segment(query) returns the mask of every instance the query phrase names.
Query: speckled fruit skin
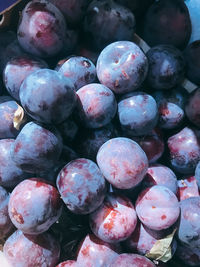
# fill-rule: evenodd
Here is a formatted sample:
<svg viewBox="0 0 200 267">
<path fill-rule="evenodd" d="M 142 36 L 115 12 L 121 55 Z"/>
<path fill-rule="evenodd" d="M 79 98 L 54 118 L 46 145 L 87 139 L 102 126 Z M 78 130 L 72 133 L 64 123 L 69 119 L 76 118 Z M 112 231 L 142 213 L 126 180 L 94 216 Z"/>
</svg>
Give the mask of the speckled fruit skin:
<svg viewBox="0 0 200 267">
<path fill-rule="evenodd" d="M 137 223 L 137 218 L 135 210 L 133 205 L 131 201 L 127 198 L 113 193 L 109 193 L 106 197 L 102 205 L 94 212 L 90 216 L 90 227 L 94 234 L 104 241 L 110 243 L 114 243 L 122 241 L 126 239 L 131 235 L 135 228 Z"/>
<path fill-rule="evenodd" d="M 27 55 L 20 55 L 22 56 L 15 57 L 8 61 L 4 69 L 3 76 L 4 84 L 7 90 L 12 97 L 19 101 L 19 93 L 20 87 L 22 83 L 27 76 L 33 72 L 42 68 L 46 68 L 48 67 L 47 63 L 42 60 L 38 58 Z"/>
<path fill-rule="evenodd" d="M 58 175 L 56 183 L 59 191 L 64 202 L 68 208 L 70 210 L 75 213 L 82 214 L 87 214 L 92 212 L 98 208 L 102 203 L 104 199 L 106 192 L 106 185 L 105 180 L 101 172 L 96 164 L 92 161 L 88 159 L 83 158 L 79 158 L 74 160 L 70 162 L 62 169 Z"/>
<path fill-rule="evenodd" d="M 147 258 L 143 256 L 137 254 L 133 254 L 123 253 L 114 259 L 114 260 L 110 266 L 111 267 L 119 266 L 128 267 L 132 266 L 143 267 L 155 267 L 154 263 L 152 262 Z"/>
<path fill-rule="evenodd" d="M 80 246 L 80 248 L 78 254 L 76 266 L 79 267 L 83 266 L 94 267 L 109 267 L 113 260 L 121 251 L 121 249 L 119 245 L 111 244 L 103 241 L 94 235 L 92 234 L 88 234 L 83 241 L 83 242 Z"/>
<path fill-rule="evenodd" d="M 33 122 L 29 122 L 24 126 L 19 134 L 16 139 L 11 150 L 11 157 L 17 166 L 19 166 L 23 170 L 32 173 L 44 171 L 52 168 L 57 161 L 58 161 L 61 154 L 62 149 L 63 145 L 60 137 L 58 133 L 54 127 L 49 127 Z"/>
<path fill-rule="evenodd" d="M 19 95 L 21 103 L 27 113 L 34 119 L 40 122 L 51 124 L 58 124 L 62 122 L 70 116 L 76 104 L 77 97 L 75 92 L 74 87 L 70 80 L 65 77 L 61 74 L 56 71 L 48 69 L 40 69 L 29 75 L 23 82 L 21 86 Z"/>
<path fill-rule="evenodd" d="M 132 42 L 126 41 L 119 41 L 111 44 L 104 48 L 98 57 L 96 69 L 97 69 L 97 75 L 100 82 L 109 88 L 117 94 L 122 94 L 130 92 L 138 89 L 144 80 L 147 74 L 148 68 L 148 62 L 147 58 L 140 48 L 136 44 Z"/>
<path fill-rule="evenodd" d="M 77 265 L 76 266 L 76 261 L 72 260 L 68 260 L 66 261 L 61 263 L 56 266 L 57 267 L 71 267 L 69 266 L 73 267 L 76 267 Z"/>
<path fill-rule="evenodd" d="M 1 185 L 0 188 L 0 239 L 6 238 L 5 237 L 14 227 L 10 219 L 8 212 L 8 204 L 10 196 L 10 195 Z"/>
<path fill-rule="evenodd" d="M 123 96 L 122 100 L 118 102 L 118 114 L 120 123 L 125 132 L 126 129 L 130 135 L 137 136 L 145 135 L 149 133 L 156 126 L 158 119 L 158 111 L 156 102 L 152 96 L 147 94 L 143 92 L 134 92 Z"/>
<path fill-rule="evenodd" d="M 49 2 L 45 0 L 36 0 L 28 3 L 23 10 L 21 19 L 19 23 L 17 34 L 19 43 L 25 51 L 34 55 L 44 57 L 48 57 L 52 56 L 56 54 L 63 48 L 64 44 L 65 35 L 66 29 L 66 25 L 64 17 L 60 11 L 54 5 Z"/>
<path fill-rule="evenodd" d="M 56 69 L 59 73 L 63 74 L 66 78 L 70 79 L 73 84 L 76 91 L 87 84 L 93 83 L 95 81 L 96 77 L 96 68 L 92 61 L 87 58 L 79 56 L 74 56 L 67 59 L 59 61 Z"/>
<path fill-rule="evenodd" d="M 108 141 L 101 146 L 97 154 L 97 161 L 98 165 L 104 176 L 109 182 L 117 188 L 122 189 L 129 189 L 135 186 L 141 182 L 145 175 L 148 168 L 148 161 L 145 153 L 137 143 L 128 138 L 118 137 L 120 138 L 113 138 Z"/>
<path fill-rule="evenodd" d="M 144 188 L 146 188 L 150 187 L 154 185 L 159 185 L 164 186 L 171 190 L 175 195 L 178 189 L 177 178 L 175 174 L 171 169 L 166 166 L 159 164 L 153 164 L 151 165 L 150 165 L 145 176 L 145 177 L 142 182 Z"/>
<path fill-rule="evenodd" d="M 182 54 L 179 50 L 172 46 L 168 45 L 159 45 L 152 48 L 147 52 L 147 56 L 149 63 L 149 69 L 147 77 L 147 81 L 150 86 L 155 89 L 170 89 L 174 87 L 182 81 L 184 77 L 185 70 L 185 66 L 184 59 Z"/>
<path fill-rule="evenodd" d="M 200 197 L 192 197 L 181 201 L 180 203 L 181 213 L 180 221 L 177 233 L 178 238 L 182 243 L 191 248 L 200 248 L 200 228 L 199 224 L 200 212 Z"/>
<path fill-rule="evenodd" d="M 200 264 L 200 252 L 199 248 L 191 248 L 180 243 L 178 243 L 176 254 L 177 257 L 187 266 L 199 266 Z"/>
<path fill-rule="evenodd" d="M 14 267 L 34 267 L 38 266 L 51 267 L 55 267 L 59 259 L 60 253 L 60 246 L 58 242 L 48 233 L 40 234 L 35 236 L 23 234 L 23 231 L 17 230 L 7 239 L 3 249 L 3 251 L 9 263 Z"/>
<path fill-rule="evenodd" d="M 188 118 L 192 123 L 198 127 L 200 127 L 200 88 L 198 88 L 191 93 L 185 106 L 185 111 Z"/>
<path fill-rule="evenodd" d="M 4 187 L 13 187 L 26 178 L 28 178 L 28 175 L 21 170 L 14 162 L 11 157 L 11 155 L 10 153 L 13 145 L 15 141 L 14 139 L 4 139 L 0 140 L 0 185 Z"/>
<path fill-rule="evenodd" d="M 11 220 L 17 229 L 21 230 L 27 234 L 32 234 L 36 235 L 44 232 L 48 230 L 51 225 L 60 217 L 62 210 L 62 202 L 59 193 L 56 188 L 46 181 L 38 178 L 32 178 L 23 181 L 15 187 L 11 194 L 8 207 L 9 213 Z"/>
<path fill-rule="evenodd" d="M 180 173 L 184 174 L 188 174 L 193 173 L 195 169 L 197 164 L 200 160 L 200 151 L 199 140 L 199 136 L 198 132 L 190 128 L 186 127 L 176 134 L 172 136 L 168 139 L 168 146 L 170 153 L 170 161 L 172 168 Z"/>
<path fill-rule="evenodd" d="M 180 210 L 178 200 L 175 194 L 171 190 L 164 186 L 156 185 L 146 189 L 140 193 L 136 202 L 136 209 L 137 215 L 142 223 L 152 230 L 162 230 L 168 228 L 176 222 L 179 216 Z"/>
<path fill-rule="evenodd" d="M 116 113 L 117 109 L 117 103 L 115 97 L 113 93 L 110 89 L 103 85 L 101 84 L 93 83 L 84 86 L 77 91 L 78 101 L 77 108 L 78 112 L 78 116 L 80 120 L 84 127 L 91 128 L 99 128 L 104 126 L 109 123 L 114 117 Z"/>
</svg>

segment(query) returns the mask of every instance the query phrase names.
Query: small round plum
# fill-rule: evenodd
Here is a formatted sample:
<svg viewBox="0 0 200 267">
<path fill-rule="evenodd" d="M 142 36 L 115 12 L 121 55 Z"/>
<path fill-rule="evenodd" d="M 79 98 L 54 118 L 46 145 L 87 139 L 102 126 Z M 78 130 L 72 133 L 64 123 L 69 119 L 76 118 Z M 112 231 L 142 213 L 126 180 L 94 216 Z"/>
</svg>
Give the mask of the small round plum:
<svg viewBox="0 0 200 267">
<path fill-rule="evenodd" d="M 101 146 L 97 154 L 97 161 L 98 165 L 104 176 L 111 184 L 117 188 L 122 189 L 129 189 L 135 186 L 140 183 L 143 179 L 147 171 L 148 167 L 148 160 L 145 153 L 137 143 L 128 138 L 119 137 L 117 138 L 113 138 L 108 141 Z"/>
<path fill-rule="evenodd" d="M 46 0 L 36 0 L 28 3 L 22 12 L 21 19 L 19 23 L 17 35 L 18 35 L 18 40 L 23 49 L 29 53 L 41 57 L 50 57 L 58 53 L 62 49 L 64 45 L 66 29 L 66 25 L 64 17 L 60 11 L 53 4 Z"/>
<path fill-rule="evenodd" d="M 78 108 L 78 116 L 80 120 L 83 125 L 84 126 L 88 128 L 99 128 L 104 126 L 108 124 L 114 117 L 116 113 L 117 109 L 117 103 L 115 97 L 113 93 L 110 89 L 103 85 L 101 84 L 93 83 L 84 86 L 77 91 L 78 99 L 77 110 Z"/>
<path fill-rule="evenodd" d="M 146 189 L 140 193 L 136 202 L 136 211 L 139 218 L 141 222 L 149 228 L 153 230 L 161 230 L 166 229 L 173 225 L 177 220 L 179 216 L 180 212 L 179 203 L 177 198 L 175 194 L 171 190 L 164 186 L 156 185 Z"/>
<path fill-rule="evenodd" d="M 111 44 L 104 48 L 98 57 L 96 69 L 97 69 L 97 75 L 100 82 L 109 88 L 117 94 L 122 94 L 130 92 L 138 89 L 146 77 L 148 70 L 148 62 L 147 58 L 140 48 L 136 44 L 132 42 L 126 41 L 119 41 Z"/>
<path fill-rule="evenodd" d="M 135 210 L 133 205 L 131 201 L 127 198 L 123 196 L 112 193 L 109 193 L 106 197 L 102 205 L 95 211 L 90 215 L 90 225 L 92 232 L 102 240 L 109 243 L 113 243 L 120 242 L 127 239 L 133 232 L 136 226 L 137 222 L 137 218 Z"/>
<path fill-rule="evenodd" d="M 102 203 L 105 197 L 106 191 L 106 185 L 105 180 L 101 172 L 96 164 L 92 161 L 88 159 L 83 158 L 79 158 L 70 162 L 62 169 L 58 175 L 56 183 L 59 191 L 64 202 L 69 210 L 75 213 L 82 214 L 87 214 L 92 212 L 98 208 Z"/>
<path fill-rule="evenodd" d="M 44 233 L 39 235 L 31 235 L 23 234 L 23 231 L 17 230 L 7 239 L 4 245 L 3 252 L 8 262 L 14 267 L 28 267 L 44 266 L 47 267 L 54 267 L 58 262 L 60 254 L 60 245 L 54 237 L 48 233 Z"/>
<path fill-rule="evenodd" d="M 23 82 L 20 88 L 19 96 L 21 103 L 28 115 L 37 121 L 49 124 L 58 124 L 62 122 L 70 116 L 75 106 L 77 98 L 74 89 L 74 87 L 70 80 L 65 77 L 61 74 L 56 71 L 48 69 L 40 69 L 30 74 Z"/>
<path fill-rule="evenodd" d="M 16 186 L 12 192 L 10 198 L 8 207 L 10 219 L 16 227 L 17 229 L 21 230 L 25 233 L 34 235 L 42 233 L 48 230 L 51 225 L 57 221 L 61 214 L 62 210 L 62 204 L 59 193 L 56 188 L 46 181 L 38 178 L 32 178 L 23 181 Z"/>
<path fill-rule="evenodd" d="M 200 88 L 198 88 L 192 92 L 189 96 L 188 100 L 185 106 L 185 109 L 186 115 L 191 122 L 198 127 L 200 127 Z"/>
</svg>

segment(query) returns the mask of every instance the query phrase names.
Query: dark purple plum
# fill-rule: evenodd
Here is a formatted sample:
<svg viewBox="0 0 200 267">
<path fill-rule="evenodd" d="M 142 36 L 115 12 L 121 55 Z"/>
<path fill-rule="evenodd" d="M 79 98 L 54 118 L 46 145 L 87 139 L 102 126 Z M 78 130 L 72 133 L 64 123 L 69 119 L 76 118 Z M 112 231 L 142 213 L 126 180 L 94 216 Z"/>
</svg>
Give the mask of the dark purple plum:
<svg viewBox="0 0 200 267">
<path fill-rule="evenodd" d="M 75 140 L 80 128 L 78 124 L 74 121 L 72 117 L 69 117 L 68 119 L 57 125 L 57 129 L 58 129 L 63 139 L 63 142 L 67 144 L 69 144 L 73 141 Z"/>
<path fill-rule="evenodd" d="M 28 178 L 27 174 L 24 173 L 14 162 L 11 157 L 11 151 L 12 147 L 14 144 L 15 140 L 13 139 L 4 139 L 0 140 L 0 185 L 4 187 L 13 187 L 26 178 Z"/>
<path fill-rule="evenodd" d="M 150 165 L 148 169 L 145 177 L 142 182 L 144 188 L 147 188 L 155 185 L 159 185 L 167 187 L 169 189 L 175 194 L 177 193 L 178 186 L 177 182 L 178 184 L 177 178 L 175 174 L 171 169 L 166 166 L 159 164 L 152 164 L 154 165 Z"/>
<path fill-rule="evenodd" d="M 186 127 L 180 131 L 176 134 L 172 136 L 168 139 L 168 146 L 170 154 L 170 161 L 172 168 L 180 173 L 185 174 L 191 174 L 195 169 L 197 164 L 200 160 L 200 156 L 199 135 L 196 131 L 190 128 Z"/>
<path fill-rule="evenodd" d="M 200 127 L 200 88 L 198 88 L 192 92 L 189 96 L 188 100 L 185 106 L 185 109 L 186 115 L 191 122 L 198 127 Z"/>
<path fill-rule="evenodd" d="M 20 22 L 19 23 L 17 35 L 18 35 L 18 40 L 23 49 L 29 53 L 38 56 L 45 57 L 49 57 L 54 55 L 58 53 L 63 48 L 65 39 L 66 29 L 66 25 L 64 17 L 60 11 L 51 3 L 45 0 L 36 0 L 28 3 L 25 7 L 22 13 Z"/>
<path fill-rule="evenodd" d="M 109 243 L 115 243 L 126 240 L 133 232 L 136 226 L 137 222 L 137 218 L 135 210 L 133 205 L 131 201 L 127 197 L 119 195 L 113 193 L 109 193 L 106 197 L 102 205 L 95 211 L 90 215 L 90 227 L 94 234 L 102 240 Z"/>
<path fill-rule="evenodd" d="M 146 154 L 148 159 L 149 163 L 154 163 L 158 160 L 159 160 L 162 155 L 163 155 L 164 149 L 164 142 L 163 138 L 162 133 L 159 128 L 156 128 L 150 132 L 146 135 L 144 136 L 130 137 L 131 139 L 139 144 Z"/>
<path fill-rule="evenodd" d="M 77 150 L 80 154 L 83 157 L 96 161 L 96 159 L 97 153 L 99 149 L 104 143 L 112 138 L 117 137 L 118 133 L 113 124 L 109 124 L 105 126 L 105 127 L 97 129 L 90 129 L 86 130 L 83 132 L 81 131 L 75 141 L 76 141 L 76 146 Z"/>
<path fill-rule="evenodd" d="M 84 30 L 88 37 L 89 42 L 92 42 L 96 49 L 103 49 L 107 45 L 113 42 L 123 40 L 131 40 L 135 30 L 135 18 L 132 12 L 128 9 L 123 6 L 118 4 L 111 0 L 109 1 L 105 0 L 99 1 L 97 0 L 93 0 L 88 7 L 84 21 Z"/>
<path fill-rule="evenodd" d="M 62 74 L 67 78 L 70 79 L 73 84 L 76 91 L 85 85 L 89 84 L 94 82 L 96 78 L 96 69 L 94 64 L 88 59 L 84 57 L 78 56 L 75 56 L 59 61 L 56 68 L 57 71 Z"/>
<path fill-rule="evenodd" d="M 121 101 L 119 101 L 118 106 L 118 113 L 119 119 L 121 126 L 125 132 L 127 131 L 129 135 L 134 136 L 138 136 L 145 135 L 152 131 L 155 126 L 156 126 L 158 118 L 158 111 L 156 102 L 152 96 L 147 94 L 143 92 L 132 92 L 132 93 L 125 95 Z"/>
<path fill-rule="evenodd" d="M 187 44 L 190 38 L 191 32 L 191 24 L 189 12 L 183 0 L 161 0 L 159 1 L 155 1 L 148 10 L 144 19 L 144 23 L 142 36 L 147 43 L 151 46 L 162 44 L 168 44 L 173 45 L 178 48 L 183 49 Z"/>
<path fill-rule="evenodd" d="M 110 89 L 103 85 L 101 84 L 93 83 L 84 86 L 77 91 L 78 101 L 77 108 L 78 116 L 80 120 L 84 127 L 91 128 L 100 128 L 106 125 L 111 122 L 115 115 L 117 110 L 117 103 L 115 97 L 113 93 Z"/>
<path fill-rule="evenodd" d="M 53 236 L 48 233 L 37 235 L 31 235 L 23 234 L 23 231 L 17 230 L 7 239 L 3 249 L 5 256 L 9 263 L 13 266 L 28 267 L 26 266 L 33 267 L 39 266 L 50 267 L 55 267 L 59 260 L 60 252 L 60 246 L 57 240 Z"/>
<path fill-rule="evenodd" d="M 41 59 L 26 55 L 21 55 L 13 58 L 8 61 L 4 69 L 3 77 L 5 86 L 10 95 L 17 100 L 19 100 L 19 93 L 20 87 L 25 78 L 31 73 L 39 69 L 48 67 L 46 63 L 42 60 Z"/>
<path fill-rule="evenodd" d="M 23 108 L 18 104 L 15 100 L 8 96 L 0 96 L 0 126 L 1 124 L 0 131 L 0 139 L 7 138 L 14 138 L 19 134 L 21 127 L 25 124 L 26 120 Z"/>
<path fill-rule="evenodd" d="M 0 187 L 0 239 L 1 239 L 5 238 L 9 233 L 10 235 L 11 230 L 15 228 L 14 227 L 10 219 L 8 211 L 8 204 L 10 196 L 8 192 L 1 186 Z"/>
<path fill-rule="evenodd" d="M 137 143 L 127 138 L 120 137 L 116 138 L 112 138 L 101 146 L 97 154 L 97 162 L 104 176 L 111 184 L 117 188 L 122 189 L 128 189 L 132 188 L 138 184 L 142 181 L 147 171 L 148 167 L 148 160 L 145 153 Z"/>
<path fill-rule="evenodd" d="M 180 201 L 181 201 L 188 198 L 192 197 L 196 197 L 200 196 L 197 182 L 196 178 L 193 176 L 191 176 L 185 179 L 179 180 L 178 181 L 178 194 L 177 194 Z"/>
<path fill-rule="evenodd" d="M 89 0 L 48 0 L 57 7 L 63 14 L 65 18 L 70 25 L 75 25 L 80 22 L 85 14 L 87 6 L 88 6 Z"/>
<path fill-rule="evenodd" d="M 171 190 L 164 186 L 156 185 L 146 189 L 140 193 L 136 202 L 136 209 L 137 215 L 142 223 L 150 229 L 159 231 L 160 230 L 166 229 L 173 225 L 177 220 L 179 216 L 180 212 L 179 203 L 177 198 L 175 194 Z"/>
<path fill-rule="evenodd" d="M 139 267 L 156 267 L 156 265 L 147 258 L 143 256 L 137 254 L 133 254 L 123 253 L 116 257 L 110 266 L 111 267 L 119 266 L 128 267 L 132 266 Z"/>
<path fill-rule="evenodd" d="M 16 186 L 12 192 L 10 196 L 8 207 L 9 215 L 12 222 L 16 227 L 24 233 L 33 235 L 37 235 L 46 231 L 55 223 L 60 216 L 62 211 L 62 202 L 58 191 L 56 188 L 46 181 L 38 178 L 32 178 L 23 181 Z"/>
<path fill-rule="evenodd" d="M 176 255 L 185 265 L 186 266 L 200 266 L 200 252 L 199 248 L 192 248 L 179 243 L 178 244 L 176 254 Z"/>
<path fill-rule="evenodd" d="M 57 131 L 53 127 L 49 127 L 33 122 L 29 122 L 24 126 L 19 134 L 16 139 L 11 150 L 11 156 L 15 164 L 25 171 L 32 173 L 44 171 L 52 168 L 59 159 L 61 154 L 63 145 L 60 137 Z"/>
<path fill-rule="evenodd" d="M 197 84 L 200 85 L 200 47 L 200 40 L 197 40 L 189 45 L 185 50 L 184 52 L 184 56 L 186 64 L 186 75 L 192 82 Z"/>
<path fill-rule="evenodd" d="M 57 267 L 71 267 L 69 266 L 73 267 L 77 266 L 76 263 L 76 261 L 72 260 L 68 260 L 66 261 L 61 263 L 56 266 Z"/>
<path fill-rule="evenodd" d="M 97 75 L 100 82 L 109 88 L 117 94 L 122 94 L 130 92 L 138 89 L 144 80 L 147 74 L 148 68 L 148 62 L 147 58 L 140 48 L 136 44 L 132 42 L 126 41 L 119 41 L 111 44 L 104 48 L 100 54 L 97 61 Z"/>
<path fill-rule="evenodd" d="M 102 203 L 105 197 L 106 191 L 107 190 L 105 180 L 101 172 L 96 164 L 92 161 L 88 159 L 83 158 L 79 158 L 72 161 L 65 165 L 58 175 L 56 183 L 59 191 L 64 202 L 69 210 L 75 213 L 80 214 L 87 214 L 92 212 L 98 208 Z"/>
<path fill-rule="evenodd" d="M 186 247 L 194 248 L 198 248 L 199 250 L 200 242 L 200 227 L 199 223 L 200 215 L 200 197 L 191 197 L 184 200 L 180 201 L 181 214 L 179 226 L 177 232 L 178 239 L 182 242 L 182 244 L 188 246 Z"/>
<path fill-rule="evenodd" d="M 21 86 L 19 95 L 21 103 L 27 113 L 35 120 L 49 124 L 57 124 L 62 122 L 70 116 L 75 106 L 77 97 L 75 92 L 74 87 L 70 80 L 66 78 L 61 74 L 56 71 L 48 69 L 40 69 L 30 74 L 23 82 Z"/>
<path fill-rule="evenodd" d="M 155 89 L 170 89 L 174 87 L 179 84 L 183 80 L 185 71 L 185 66 L 184 59 L 182 54 L 179 50 L 172 46 L 168 45 L 157 45 L 149 50 L 146 54 L 149 62 L 149 69 L 147 77 L 147 81 L 150 86 Z"/>
<path fill-rule="evenodd" d="M 110 265 L 115 257 L 117 257 L 119 252 L 120 252 L 120 246 L 118 245 L 108 243 L 103 241 L 92 234 L 88 234 L 85 238 L 80 246 L 80 248 L 78 254 L 76 266 L 79 267 L 83 266 L 100 267 L 110 266 Z"/>
</svg>

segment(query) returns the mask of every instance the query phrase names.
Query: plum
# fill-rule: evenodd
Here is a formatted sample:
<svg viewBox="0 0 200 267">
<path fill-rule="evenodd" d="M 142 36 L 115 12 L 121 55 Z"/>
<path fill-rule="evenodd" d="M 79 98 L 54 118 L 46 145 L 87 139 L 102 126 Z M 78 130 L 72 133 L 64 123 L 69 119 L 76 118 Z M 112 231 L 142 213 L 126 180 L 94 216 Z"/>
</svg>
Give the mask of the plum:
<svg viewBox="0 0 200 267">
<path fill-rule="evenodd" d="M 193 176 L 191 176 L 185 179 L 179 180 L 178 181 L 178 197 L 180 201 L 181 201 L 188 198 L 192 197 L 196 197 L 200 196 L 197 182 L 196 178 Z"/>
</svg>

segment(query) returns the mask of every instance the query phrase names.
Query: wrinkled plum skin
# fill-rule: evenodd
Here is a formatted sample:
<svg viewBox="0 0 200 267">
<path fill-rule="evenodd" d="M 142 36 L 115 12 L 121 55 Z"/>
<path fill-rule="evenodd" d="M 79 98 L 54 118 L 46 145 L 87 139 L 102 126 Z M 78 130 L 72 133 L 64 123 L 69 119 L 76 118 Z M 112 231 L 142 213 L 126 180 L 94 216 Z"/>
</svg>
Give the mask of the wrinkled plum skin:
<svg viewBox="0 0 200 267">
<path fill-rule="evenodd" d="M 12 159 L 10 153 L 10 152 L 15 141 L 14 139 L 3 139 L 1 140 L 0 141 L 0 185 L 6 187 L 13 187 L 24 179 L 29 177 L 27 176 L 29 175 L 25 174 L 19 167 L 18 168 Z"/>
<path fill-rule="evenodd" d="M 147 43 L 151 46 L 162 44 L 168 44 L 173 45 L 178 48 L 183 49 L 187 44 L 190 38 L 191 32 L 191 23 L 189 13 L 184 1 L 180 0 L 175 1 L 173 0 L 160 0 L 153 3 L 151 7 L 149 8 L 147 12 L 144 20 L 144 24 L 142 36 Z"/>
<path fill-rule="evenodd" d="M 110 266 L 111 267 L 119 266 L 128 267 L 132 266 L 143 267 L 155 267 L 154 263 L 152 262 L 147 258 L 143 256 L 136 254 L 132 254 L 124 253 L 116 257 Z"/>
<path fill-rule="evenodd" d="M 76 263 L 76 261 L 72 260 L 68 260 L 64 262 L 63 262 L 56 266 L 57 267 L 71 267 L 69 266 L 73 267 L 77 266 Z"/>
<path fill-rule="evenodd" d="M 103 144 L 112 138 L 117 137 L 118 133 L 114 126 L 111 124 L 109 124 L 105 126 L 105 127 L 97 129 L 90 129 L 82 133 L 81 131 L 80 135 L 81 136 L 76 139 L 77 145 L 77 150 L 80 154 L 83 157 L 96 161 L 96 157 L 99 149 Z"/>
<path fill-rule="evenodd" d="M 89 0 L 50 0 L 50 2 L 56 6 L 63 14 L 68 23 L 72 25 L 76 25 L 82 18 L 85 14 L 87 6 L 89 2 Z"/>
<path fill-rule="evenodd" d="M 195 41 L 188 46 L 184 52 L 184 56 L 186 64 L 186 74 L 188 78 L 189 79 L 194 83 L 200 85 L 200 47 L 200 41 Z"/>
<path fill-rule="evenodd" d="M 84 86 L 77 91 L 78 101 L 77 108 L 78 116 L 80 120 L 84 127 L 91 128 L 99 128 L 104 126 L 109 123 L 114 117 L 116 113 L 117 109 L 117 103 L 115 97 L 113 93 L 110 89 L 103 85 L 101 84 L 93 83 Z"/>
<path fill-rule="evenodd" d="M 158 118 L 158 111 L 156 102 L 153 97 L 145 93 L 141 92 L 135 92 L 126 95 L 122 97 L 124 98 L 118 104 L 118 113 L 119 119 L 121 126 L 124 130 L 124 132 L 127 128 L 127 130 L 130 135 L 137 136 L 145 135 L 149 133 L 156 126 Z"/>
<path fill-rule="evenodd" d="M 48 230 L 51 225 L 60 217 L 62 210 L 62 204 L 58 190 L 53 186 L 46 181 L 38 178 L 32 178 L 23 181 L 15 187 L 11 194 L 8 207 L 9 215 L 12 221 L 16 228 L 23 231 L 24 233 L 36 235 L 44 232 Z"/>
<path fill-rule="evenodd" d="M 19 100 L 19 93 L 20 87 L 25 78 L 31 73 L 39 69 L 48 67 L 46 63 L 43 60 L 26 55 L 20 55 L 22 56 L 15 57 L 8 61 L 4 69 L 3 75 L 4 83 L 5 86 L 10 95 L 17 100 Z"/>
<path fill-rule="evenodd" d="M 53 127 L 49 127 L 33 122 L 29 122 L 24 126 L 19 134 L 16 139 L 11 150 L 11 156 L 16 165 L 20 167 L 23 170 L 31 173 L 40 172 L 46 170 L 51 169 L 58 160 L 61 154 L 62 148 L 62 142 L 60 137 Z"/>
<path fill-rule="evenodd" d="M 65 165 L 58 175 L 56 183 L 59 191 L 64 202 L 69 210 L 75 213 L 80 214 L 87 214 L 92 212 L 99 207 L 102 203 L 104 199 L 106 192 L 106 185 L 105 180 L 97 165 L 89 159 L 80 158 L 72 161 Z"/>
<path fill-rule="evenodd" d="M 142 182 L 144 188 L 146 188 L 150 187 L 154 185 L 159 185 L 164 186 L 171 190 L 175 195 L 176 193 L 178 188 L 176 175 L 175 174 L 171 169 L 166 166 L 159 164 L 152 164 L 154 165 L 150 165 L 145 176 L 145 177 Z"/>
<path fill-rule="evenodd" d="M 198 88 L 192 92 L 189 96 L 189 98 L 185 106 L 185 109 L 186 115 L 191 122 L 198 127 L 200 127 L 200 88 Z"/>
<path fill-rule="evenodd" d="M 76 94 L 73 85 L 70 80 L 66 78 L 61 74 L 56 71 L 48 69 L 41 69 L 31 74 L 25 79 L 20 88 L 20 95 L 19 93 L 21 103 L 27 113 L 35 120 L 49 124 L 56 124 L 60 123 L 66 119 L 70 116 L 75 106 L 76 102 Z"/>
<path fill-rule="evenodd" d="M 188 198 L 192 197 L 196 197 L 200 196 L 199 193 L 197 181 L 195 177 L 193 176 L 191 176 L 186 179 L 178 180 L 178 194 L 179 201 L 181 201 Z"/>
<path fill-rule="evenodd" d="M 200 252 L 199 248 L 191 248 L 182 244 L 178 243 L 176 254 L 177 257 L 187 266 L 199 266 L 200 264 Z"/>
<path fill-rule="evenodd" d="M 33 267 L 38 266 L 51 267 L 55 267 L 59 259 L 60 253 L 60 246 L 58 242 L 48 233 L 32 236 L 34 235 L 28 235 L 19 230 L 17 230 L 7 239 L 3 249 L 3 251 L 9 263 L 17 267 L 28 267 L 26 266 Z"/>
<path fill-rule="evenodd" d="M 130 138 L 139 144 L 146 154 L 148 159 L 149 163 L 155 163 L 162 155 L 164 151 L 164 141 L 162 136 L 162 132 L 157 128 L 156 128 L 147 134 L 149 135 L 135 137 L 135 136 Z"/>
<path fill-rule="evenodd" d="M 183 56 L 179 50 L 172 46 L 168 45 L 159 45 L 150 49 L 146 54 L 149 62 L 149 69 L 147 77 L 147 81 L 150 86 L 155 89 L 171 89 L 182 81 L 184 77 L 185 67 L 184 59 Z"/>
<path fill-rule="evenodd" d="M 178 200 L 174 193 L 169 189 L 164 186 L 156 185 L 146 189 L 140 193 L 136 202 L 136 209 L 137 215 L 142 223 L 152 230 L 161 230 L 166 229 L 172 225 L 177 221 L 180 212 Z"/>
<path fill-rule="evenodd" d="M 147 58 L 139 47 L 135 44 L 131 42 L 127 41 L 118 41 L 120 42 L 115 42 L 109 45 L 103 49 L 98 58 L 96 67 L 97 71 L 97 75 L 100 82 L 109 88 L 117 94 L 122 94 L 130 92 L 139 88 L 142 83 L 147 75 L 148 67 L 148 63 Z"/>
<path fill-rule="evenodd" d="M 103 241 L 92 234 L 88 234 L 85 238 L 80 248 L 77 259 L 77 267 L 85 266 L 92 267 L 109 267 L 115 257 L 117 256 L 120 251 L 120 246 L 118 245 L 108 243 Z"/>
<path fill-rule="evenodd" d="M 125 40 L 131 40 L 134 33 L 135 23 L 135 18 L 132 12 L 128 9 L 111 1 L 101 0 L 103 1 L 94 0 L 88 7 L 84 21 L 84 30 L 87 35 L 90 42 L 93 42 L 95 48 L 99 49 L 103 49 L 108 44 L 116 41 Z"/>
<path fill-rule="evenodd" d="M 0 131 L 0 139 L 7 138 L 15 138 L 18 134 L 20 131 L 14 125 L 14 119 L 16 114 L 15 112 L 20 109 L 22 109 L 22 107 L 18 105 L 16 101 L 10 97 L 4 96 L 0 96 L 0 126 L 1 124 Z"/>
<path fill-rule="evenodd" d="M 18 28 L 18 40 L 23 49 L 29 53 L 38 56 L 44 57 L 48 57 L 52 56 L 56 54 L 63 48 L 65 36 L 66 29 L 66 25 L 64 17 L 60 11 L 54 5 L 49 2 L 45 0 L 35 0 L 37 1 L 32 1 L 27 4 L 22 13 L 22 16 Z"/>
<path fill-rule="evenodd" d="M 113 138 L 108 141 L 101 146 L 97 154 L 97 161 L 98 165 L 104 176 L 111 184 L 117 188 L 122 189 L 129 189 L 135 186 L 141 182 L 145 175 L 148 167 L 148 161 L 145 153 L 136 142 L 132 141 L 131 139 L 119 137 L 120 138 Z"/>
<path fill-rule="evenodd" d="M 194 172 L 196 166 L 200 159 L 199 134 L 195 131 L 187 127 L 186 127 L 176 134 L 172 136 L 168 139 L 168 146 L 170 153 L 170 161 L 172 168 L 180 173 L 185 174 L 189 174 L 193 172 Z"/>
<path fill-rule="evenodd" d="M 102 205 L 95 211 L 90 215 L 90 225 L 92 232 L 102 240 L 109 243 L 114 243 L 122 241 L 127 239 L 133 232 L 136 226 L 137 222 L 137 218 L 135 210 L 133 205 L 131 201 L 127 197 L 115 194 L 116 193 L 109 193 L 106 197 Z"/>
<path fill-rule="evenodd" d="M 87 84 L 93 83 L 95 81 L 96 77 L 96 69 L 94 64 L 88 59 L 84 57 L 76 56 L 68 58 L 69 59 L 59 61 L 56 69 L 59 73 L 63 74 L 66 78 L 70 79 L 73 84 L 76 91 L 82 87 Z"/>
<path fill-rule="evenodd" d="M 0 239 L 2 239 L 12 230 L 13 226 L 13 225 L 10 219 L 8 212 L 8 207 L 9 197 L 10 197 L 8 192 L 1 186 L 0 187 Z"/>
<path fill-rule="evenodd" d="M 200 214 L 200 197 L 190 197 L 180 202 L 181 214 L 180 221 L 177 233 L 178 239 L 184 244 L 192 249 L 193 248 L 198 248 L 199 250 L 200 244 L 200 228 L 199 224 Z"/>
</svg>

